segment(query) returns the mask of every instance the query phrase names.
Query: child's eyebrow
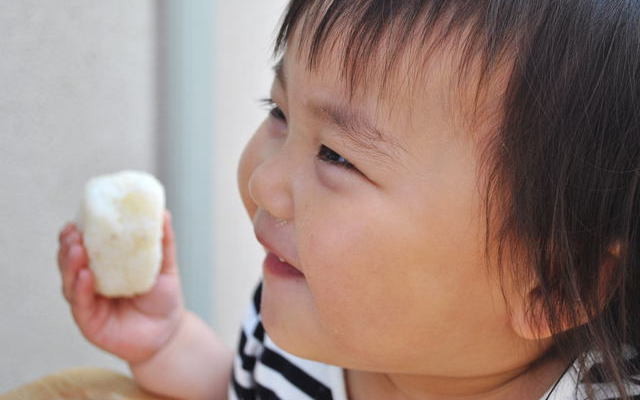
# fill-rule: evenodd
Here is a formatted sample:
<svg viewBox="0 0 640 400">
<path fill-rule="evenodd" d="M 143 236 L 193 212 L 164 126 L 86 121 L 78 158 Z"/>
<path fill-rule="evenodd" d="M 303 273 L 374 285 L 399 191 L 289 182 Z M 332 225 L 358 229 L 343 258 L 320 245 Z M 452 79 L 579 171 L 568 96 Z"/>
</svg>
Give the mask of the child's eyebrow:
<svg viewBox="0 0 640 400">
<path fill-rule="evenodd" d="M 365 153 L 371 153 L 374 155 L 382 156 L 392 160 L 395 159 L 379 145 L 386 145 L 396 150 L 401 148 L 397 142 L 391 138 L 391 135 L 385 134 L 372 123 L 366 116 L 344 103 L 338 104 L 332 103 L 311 101 L 307 104 L 312 113 L 316 115 L 321 119 L 333 126 L 348 140 L 359 149 L 365 150 Z M 286 76 L 284 71 L 283 58 L 281 58 L 273 67 L 276 79 L 286 93 Z"/>
</svg>

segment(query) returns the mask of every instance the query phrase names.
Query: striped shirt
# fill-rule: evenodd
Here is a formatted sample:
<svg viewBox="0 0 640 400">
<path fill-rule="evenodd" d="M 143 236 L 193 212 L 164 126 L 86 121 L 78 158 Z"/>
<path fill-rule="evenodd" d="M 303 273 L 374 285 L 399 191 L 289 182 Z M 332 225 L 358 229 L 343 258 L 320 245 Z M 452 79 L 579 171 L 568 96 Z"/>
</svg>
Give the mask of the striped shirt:
<svg viewBox="0 0 640 400">
<path fill-rule="evenodd" d="M 254 293 L 253 302 L 241 329 L 240 340 L 234 362 L 232 379 L 230 383 L 228 395 L 229 400 L 348 400 L 343 368 L 297 357 L 278 347 L 265 332 L 260 317 L 260 299 L 262 287 L 260 283 Z M 595 398 L 589 399 L 584 385 L 581 381 L 577 361 L 571 365 L 557 381 L 542 395 L 541 400 L 613 400 L 619 398 L 618 392 L 612 383 L 604 382 L 601 378 L 598 357 L 591 353 L 587 356 L 587 371 L 592 377 Z M 626 361 L 640 370 L 640 357 L 635 348 L 629 347 L 625 349 Z M 634 400 L 640 400 L 640 376 L 636 376 L 637 380 L 629 383 L 628 390 Z"/>
</svg>

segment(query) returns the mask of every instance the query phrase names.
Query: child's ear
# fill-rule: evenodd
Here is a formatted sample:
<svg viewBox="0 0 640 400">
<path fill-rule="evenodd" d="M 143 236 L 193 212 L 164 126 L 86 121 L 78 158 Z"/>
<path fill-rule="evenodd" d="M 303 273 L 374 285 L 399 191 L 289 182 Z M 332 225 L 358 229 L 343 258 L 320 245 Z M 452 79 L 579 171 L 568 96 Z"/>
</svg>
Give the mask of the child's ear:
<svg viewBox="0 0 640 400">
<path fill-rule="evenodd" d="M 542 307 L 542 302 L 538 301 L 533 301 L 534 307 L 527 316 L 527 304 L 536 299 L 536 286 L 527 293 L 524 299 L 515 302 L 511 306 L 511 316 L 510 321 L 511 327 L 516 334 L 524 339 L 535 340 L 550 338 L 552 335 L 547 316 Z M 615 241 L 609 248 L 601 264 L 603 279 L 599 280 L 600 311 L 608 304 L 615 285 L 617 265 L 619 265 L 621 253 L 621 245 L 620 241 Z M 577 324 L 572 324 L 568 322 L 560 322 L 561 331 L 565 331 L 586 323 L 590 320 L 585 313 L 581 313 L 582 314 Z M 537 324 L 533 322 L 537 320 Z"/>
</svg>

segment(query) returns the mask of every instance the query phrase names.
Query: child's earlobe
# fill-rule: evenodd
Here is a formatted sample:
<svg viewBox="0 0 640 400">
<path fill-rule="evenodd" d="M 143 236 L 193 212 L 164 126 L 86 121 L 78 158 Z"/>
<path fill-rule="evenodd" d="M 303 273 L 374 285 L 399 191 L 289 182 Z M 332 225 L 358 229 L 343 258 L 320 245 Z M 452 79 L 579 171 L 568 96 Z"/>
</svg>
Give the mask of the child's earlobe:
<svg viewBox="0 0 640 400">
<path fill-rule="evenodd" d="M 515 333 L 523 339 L 532 340 L 541 340 L 550 338 L 554 335 L 582 325 L 589 321 L 587 314 L 584 310 L 577 310 L 577 318 L 572 321 L 570 317 L 566 316 L 561 316 L 561 320 L 557 325 L 554 332 L 550 323 L 550 319 L 544 307 L 544 302 L 540 300 L 538 296 L 530 294 L 529 299 L 538 299 L 533 301 L 529 300 L 532 304 L 528 307 L 526 302 L 522 301 L 516 306 L 512 307 L 512 314 L 510 319 L 511 327 Z"/>
<path fill-rule="evenodd" d="M 544 302 L 540 297 L 540 287 L 536 286 L 528 292 L 526 297 L 511 305 L 510 323 L 513 330 L 520 337 L 531 340 L 542 340 L 553 336 L 547 313 L 544 307 Z M 600 264 L 600 271 L 598 282 L 598 312 L 602 311 L 610 301 L 617 288 L 618 268 L 621 260 L 622 246 L 620 241 L 616 240 L 607 250 Z M 556 334 L 582 325 L 590 321 L 589 313 L 585 310 L 584 306 L 576 305 L 573 309 L 578 315 L 577 320 L 570 322 L 570 317 L 560 318 L 564 321 L 558 324 Z"/>
<path fill-rule="evenodd" d="M 517 305 L 513 304 L 511 308 L 510 322 L 512 330 L 520 337 L 529 340 L 540 340 L 552 337 L 552 335 L 548 320 L 540 302 L 536 302 L 530 311 L 525 300 L 520 300 Z M 531 296 L 525 296 L 528 298 Z"/>
</svg>

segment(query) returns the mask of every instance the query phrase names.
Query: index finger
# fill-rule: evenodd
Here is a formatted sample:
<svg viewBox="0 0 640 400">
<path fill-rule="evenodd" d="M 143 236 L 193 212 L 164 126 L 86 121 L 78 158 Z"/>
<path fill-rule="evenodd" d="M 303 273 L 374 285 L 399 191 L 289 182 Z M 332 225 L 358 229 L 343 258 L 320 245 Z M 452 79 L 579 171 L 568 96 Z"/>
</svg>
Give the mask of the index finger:
<svg viewBox="0 0 640 400">
<path fill-rule="evenodd" d="M 75 229 L 75 224 L 72 222 L 68 222 L 63 228 L 60 232 L 58 238 L 60 244 L 62 244 L 65 237 L 67 235 L 73 230 L 71 229 Z"/>
</svg>

